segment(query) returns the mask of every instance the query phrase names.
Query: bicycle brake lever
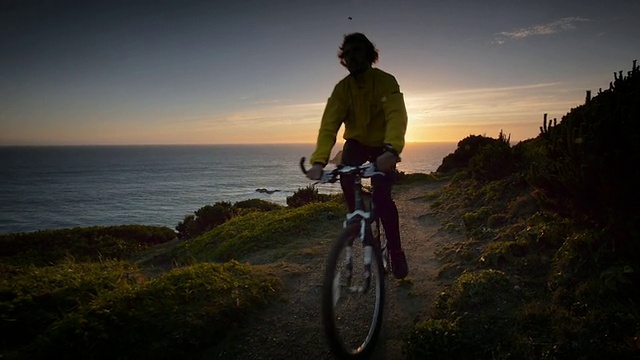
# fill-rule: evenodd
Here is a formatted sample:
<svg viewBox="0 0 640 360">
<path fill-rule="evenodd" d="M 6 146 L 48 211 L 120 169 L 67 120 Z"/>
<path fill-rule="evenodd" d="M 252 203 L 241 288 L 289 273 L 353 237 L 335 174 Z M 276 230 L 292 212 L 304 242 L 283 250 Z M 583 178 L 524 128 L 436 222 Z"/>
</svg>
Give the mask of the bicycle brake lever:
<svg viewBox="0 0 640 360">
<path fill-rule="evenodd" d="M 306 159 L 305 157 L 301 157 L 300 162 L 300 167 L 303 173 L 306 174 L 307 174 L 307 169 L 306 169 L 304 164 Z"/>
<path fill-rule="evenodd" d="M 323 171 L 321 178 L 317 181 L 312 184 L 316 185 L 320 183 L 333 183 L 337 181 L 337 180 L 334 176 L 334 171 Z M 306 158 L 305 157 L 301 157 L 299 165 L 302 172 L 306 175 L 308 171 L 305 167 L 304 163 L 305 163 Z"/>
</svg>

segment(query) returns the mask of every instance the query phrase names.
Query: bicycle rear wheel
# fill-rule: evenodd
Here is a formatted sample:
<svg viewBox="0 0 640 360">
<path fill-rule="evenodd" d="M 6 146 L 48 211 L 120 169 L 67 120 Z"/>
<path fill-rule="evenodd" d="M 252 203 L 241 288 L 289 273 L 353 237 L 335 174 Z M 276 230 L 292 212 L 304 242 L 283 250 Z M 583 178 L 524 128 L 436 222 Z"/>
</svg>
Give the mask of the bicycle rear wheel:
<svg viewBox="0 0 640 360">
<path fill-rule="evenodd" d="M 323 325 L 331 350 L 340 358 L 367 358 L 374 349 L 381 328 L 384 304 L 384 271 L 379 251 L 372 247 L 366 250 L 359 241 L 359 224 L 352 224 L 344 230 L 333 245 L 326 264 L 322 292 L 322 301 L 321 305 Z M 369 272 L 365 268 L 364 259 L 366 251 L 371 251 L 371 264 Z M 370 275 L 368 282 L 366 278 L 367 271 Z"/>
</svg>

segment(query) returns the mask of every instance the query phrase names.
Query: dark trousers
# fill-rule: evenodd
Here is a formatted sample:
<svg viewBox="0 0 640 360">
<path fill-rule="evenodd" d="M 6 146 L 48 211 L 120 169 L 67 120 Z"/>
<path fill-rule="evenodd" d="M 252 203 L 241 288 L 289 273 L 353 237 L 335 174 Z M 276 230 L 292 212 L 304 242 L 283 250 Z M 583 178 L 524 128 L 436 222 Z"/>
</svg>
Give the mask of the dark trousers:
<svg viewBox="0 0 640 360">
<path fill-rule="evenodd" d="M 397 207 L 391 196 L 392 187 L 395 182 L 395 173 L 391 172 L 384 176 L 375 176 L 370 179 L 373 187 L 373 200 L 375 204 L 377 213 L 380 217 L 388 240 L 388 246 L 389 250 L 400 250 L 401 246 L 399 228 L 399 219 Z M 354 166 L 360 165 L 368 161 L 373 162 L 384 152 L 383 147 L 370 147 L 363 145 L 355 140 L 347 140 L 344 144 L 341 161 L 343 165 Z M 345 200 L 350 212 L 355 210 L 355 197 L 353 185 L 354 181 L 353 176 L 342 176 L 340 180 Z"/>
</svg>

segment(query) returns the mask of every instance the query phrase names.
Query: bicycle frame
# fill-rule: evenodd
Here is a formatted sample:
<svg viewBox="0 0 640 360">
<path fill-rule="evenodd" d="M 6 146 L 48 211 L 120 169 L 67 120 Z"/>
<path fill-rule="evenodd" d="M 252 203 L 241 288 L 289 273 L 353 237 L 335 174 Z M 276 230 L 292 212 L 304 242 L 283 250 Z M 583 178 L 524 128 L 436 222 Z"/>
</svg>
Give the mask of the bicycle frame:
<svg viewBox="0 0 640 360">
<path fill-rule="evenodd" d="M 361 239 L 365 240 L 365 245 L 369 245 L 368 241 L 372 237 L 372 233 L 368 235 L 367 230 L 368 228 L 370 232 L 370 226 L 374 221 L 375 218 L 374 213 L 374 204 L 372 199 L 370 210 L 366 210 L 363 196 L 362 183 L 362 178 L 356 173 L 354 184 L 355 207 L 354 211 L 347 214 L 343 227 L 347 227 L 349 224 L 360 222 L 360 233 Z"/>
<path fill-rule="evenodd" d="M 372 186 L 372 196 L 370 210 L 366 209 L 363 196 L 362 178 L 370 178 L 376 175 L 386 176 L 383 172 L 379 172 L 373 163 L 356 166 L 342 166 L 330 171 L 324 171 L 320 180 L 316 183 L 332 183 L 337 181 L 339 176 L 344 175 L 354 175 L 354 184 L 355 210 L 347 214 L 343 226 L 345 228 L 352 224 L 360 223 L 359 237 L 364 247 L 364 268 L 365 285 L 363 289 L 358 290 L 366 293 L 370 285 L 371 265 L 374 248 L 372 228 L 372 224 L 376 223 L 375 206 L 373 199 L 373 193 L 376 189 Z M 300 160 L 300 166 L 305 175 L 307 171 L 304 166 L 305 157 Z M 351 253 L 347 251 L 347 263 L 351 264 Z M 380 233 L 380 227 L 376 230 Z M 349 266 L 349 271 L 351 271 L 351 266 Z M 352 278 L 350 273 L 349 278 Z M 376 249 L 380 251 L 383 249 Z"/>
</svg>

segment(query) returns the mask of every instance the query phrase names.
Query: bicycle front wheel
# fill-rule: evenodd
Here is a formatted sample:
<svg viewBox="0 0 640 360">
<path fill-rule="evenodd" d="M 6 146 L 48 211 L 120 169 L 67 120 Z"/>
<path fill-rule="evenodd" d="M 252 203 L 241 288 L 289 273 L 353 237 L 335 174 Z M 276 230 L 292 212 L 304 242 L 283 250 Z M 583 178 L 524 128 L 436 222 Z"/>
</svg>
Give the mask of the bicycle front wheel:
<svg viewBox="0 0 640 360">
<path fill-rule="evenodd" d="M 372 230 L 374 237 L 374 242 L 380 251 L 384 272 L 387 275 L 391 270 L 390 256 L 388 251 L 386 234 L 379 218 L 372 224 Z"/>
<path fill-rule="evenodd" d="M 324 329 L 330 346 L 335 355 L 341 358 L 367 358 L 373 350 L 381 328 L 384 304 L 384 271 L 379 251 L 372 247 L 364 247 L 359 240 L 360 224 L 352 224 L 344 230 L 333 245 L 326 264 L 322 292 L 322 301 L 321 306 Z M 365 266 L 365 258 L 370 258 L 370 264 Z"/>
</svg>

